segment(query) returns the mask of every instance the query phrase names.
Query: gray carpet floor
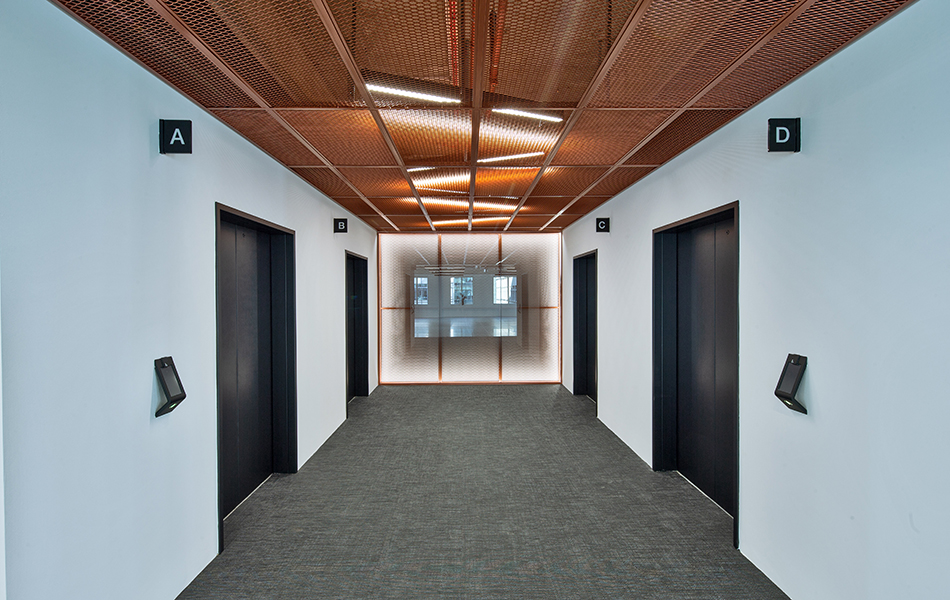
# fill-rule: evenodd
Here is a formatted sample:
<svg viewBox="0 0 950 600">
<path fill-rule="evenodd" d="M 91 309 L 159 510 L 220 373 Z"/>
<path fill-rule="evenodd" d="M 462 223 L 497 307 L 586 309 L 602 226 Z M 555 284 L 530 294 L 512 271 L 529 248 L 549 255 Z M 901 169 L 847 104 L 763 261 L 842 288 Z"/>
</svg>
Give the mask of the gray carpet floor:
<svg viewBox="0 0 950 600">
<path fill-rule="evenodd" d="M 676 473 L 655 473 L 596 418 L 594 405 L 557 385 L 499 386 L 384 386 L 350 404 L 350 416 L 297 474 L 272 476 L 225 521 L 225 550 L 180 594 L 179 599 L 402 598 L 592 599 L 596 598 L 769 600 L 787 597 L 732 546 L 732 519 Z"/>
</svg>

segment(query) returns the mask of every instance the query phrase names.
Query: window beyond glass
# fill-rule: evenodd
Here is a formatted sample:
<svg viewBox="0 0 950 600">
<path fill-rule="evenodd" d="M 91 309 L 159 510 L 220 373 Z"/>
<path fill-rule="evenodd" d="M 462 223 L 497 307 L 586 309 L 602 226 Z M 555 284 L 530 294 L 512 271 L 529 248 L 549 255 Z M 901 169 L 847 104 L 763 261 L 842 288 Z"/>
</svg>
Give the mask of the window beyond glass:
<svg viewBox="0 0 950 600">
<path fill-rule="evenodd" d="M 469 276 L 461 277 L 450 277 L 450 303 L 453 305 L 468 305 L 473 304 L 473 277 Z"/>
<path fill-rule="evenodd" d="M 414 277 L 414 304 L 419 305 L 428 305 L 428 277 Z"/>
<path fill-rule="evenodd" d="M 516 276 L 494 276 L 494 304 L 517 304 L 517 299 Z"/>
</svg>

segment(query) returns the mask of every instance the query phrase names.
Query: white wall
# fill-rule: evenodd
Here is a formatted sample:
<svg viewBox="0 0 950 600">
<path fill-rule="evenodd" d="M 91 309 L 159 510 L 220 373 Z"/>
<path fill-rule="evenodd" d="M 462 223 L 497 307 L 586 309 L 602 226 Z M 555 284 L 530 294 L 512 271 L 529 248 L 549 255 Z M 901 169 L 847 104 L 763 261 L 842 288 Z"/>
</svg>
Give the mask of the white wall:
<svg viewBox="0 0 950 600">
<path fill-rule="evenodd" d="M 570 258 L 596 247 L 599 253 L 599 417 L 648 462 L 652 453 L 651 230 L 738 199 L 740 239 L 740 550 L 795 599 L 933 598 L 946 596 L 945 571 L 950 559 L 950 516 L 947 511 L 950 406 L 944 373 L 950 359 L 948 301 L 950 294 L 950 160 L 947 100 L 950 95 L 950 42 L 944 27 L 950 20 L 950 2 L 921 0 L 567 230 L 564 236 L 565 324 L 572 315 Z M 788 411 L 772 394 L 787 352 L 807 355 L 809 361 L 799 398 L 808 407 L 808 416 Z M 768 154 L 765 147 L 768 117 L 802 117 L 803 151 L 797 154 Z M 571 384 L 571 330 L 564 327 L 564 382 Z M 611 234 L 594 234 L 594 217 L 611 217 Z"/>
<path fill-rule="evenodd" d="M 2 412 L 3 407 L 2 378 L 2 344 L 0 344 L 0 515 L 5 515 L 4 492 L 3 451 L 3 421 Z M 6 600 L 6 544 L 5 519 L 0 518 L 0 600 Z M 2 339 L 2 315 L 0 315 L 0 339 Z M 2 155 L 0 155 L 0 160 L 2 160 Z"/>
<path fill-rule="evenodd" d="M 215 555 L 217 548 L 215 361 L 215 201 L 296 231 L 299 462 L 303 464 L 345 418 L 344 343 L 344 267 L 346 249 L 369 258 L 369 273 L 375 272 L 375 232 L 46 1 L 4 0 L 0 6 L 0 97 L 4 129 L 0 144 L 0 253 L 3 257 L 2 287 L 3 421 L 8 592 L 16 599 L 83 598 L 173 598 Z M 173 354 L 189 397 L 169 416 L 153 417 L 159 396 L 152 360 Z M 163 156 L 157 153 L 158 118 L 192 119 L 194 127 L 194 155 Z M 371 310 L 371 388 L 376 386 L 375 311 Z M 333 235 L 331 218 L 350 216 L 350 233 Z M 376 277 L 370 277 L 370 298 L 375 298 Z"/>
</svg>

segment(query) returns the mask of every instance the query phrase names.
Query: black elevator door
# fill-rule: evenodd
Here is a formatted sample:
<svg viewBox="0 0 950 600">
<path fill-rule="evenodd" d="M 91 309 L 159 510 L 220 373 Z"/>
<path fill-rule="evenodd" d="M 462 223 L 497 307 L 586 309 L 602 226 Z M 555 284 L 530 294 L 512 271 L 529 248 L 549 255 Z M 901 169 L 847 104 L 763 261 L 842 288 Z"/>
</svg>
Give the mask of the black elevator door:
<svg viewBox="0 0 950 600">
<path fill-rule="evenodd" d="M 271 251 L 269 234 L 222 221 L 218 239 L 219 331 L 218 366 L 220 437 L 219 470 L 222 516 L 227 515 L 273 472 L 271 312 Z"/>
<path fill-rule="evenodd" d="M 734 228 L 734 220 L 730 219 L 680 232 L 677 243 L 677 460 L 679 471 L 731 515 L 736 515 L 737 387 L 737 258 L 738 246 Z"/>
<path fill-rule="evenodd" d="M 597 271 L 596 254 L 590 254 L 574 259 L 574 374 L 574 395 L 586 395 L 592 400 L 597 400 Z"/>
<path fill-rule="evenodd" d="M 346 326 L 347 330 L 346 337 L 347 366 L 346 371 L 346 391 L 347 401 L 357 396 L 367 396 L 369 392 L 368 371 L 368 299 L 367 260 L 359 257 L 346 254 Z"/>
</svg>

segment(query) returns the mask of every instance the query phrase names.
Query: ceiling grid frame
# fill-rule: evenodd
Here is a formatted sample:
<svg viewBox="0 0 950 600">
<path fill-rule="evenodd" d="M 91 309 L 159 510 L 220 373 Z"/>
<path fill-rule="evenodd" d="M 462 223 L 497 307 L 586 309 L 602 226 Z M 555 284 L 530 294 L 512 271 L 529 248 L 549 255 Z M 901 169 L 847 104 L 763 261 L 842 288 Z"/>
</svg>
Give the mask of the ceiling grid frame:
<svg viewBox="0 0 950 600">
<path fill-rule="evenodd" d="M 332 200 L 379 231 L 560 231 L 898 12 L 915 0 L 724 0 L 712 4 L 664 0 L 416 0 L 405 4 L 382 0 L 50 0 L 144 68 L 172 86 Z"/>
<path fill-rule="evenodd" d="M 376 211 L 379 215 L 383 219 L 399 232 L 399 228 L 346 178 L 342 175 L 332 163 L 302 135 L 295 129 L 246 82 L 235 72 L 183 22 L 159 0 L 145 0 L 146 4 L 187 40 L 202 54 L 217 67 L 220 71 L 289 133 L 358 194 L 364 202 Z"/>
</svg>

